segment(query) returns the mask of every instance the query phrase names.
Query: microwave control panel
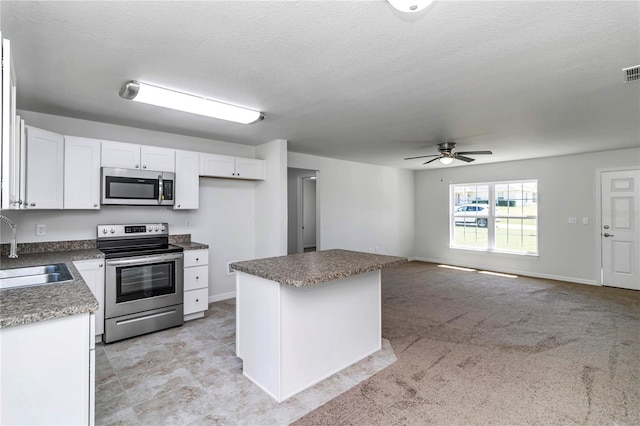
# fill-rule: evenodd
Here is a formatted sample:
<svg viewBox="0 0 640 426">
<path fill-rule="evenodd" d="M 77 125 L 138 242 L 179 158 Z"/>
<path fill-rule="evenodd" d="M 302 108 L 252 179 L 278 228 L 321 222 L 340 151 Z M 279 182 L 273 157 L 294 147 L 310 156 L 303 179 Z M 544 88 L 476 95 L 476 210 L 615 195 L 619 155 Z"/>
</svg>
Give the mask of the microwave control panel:
<svg viewBox="0 0 640 426">
<path fill-rule="evenodd" d="M 167 180 L 163 181 L 163 197 L 162 195 L 163 200 L 173 200 L 173 181 L 171 180 Z"/>
</svg>

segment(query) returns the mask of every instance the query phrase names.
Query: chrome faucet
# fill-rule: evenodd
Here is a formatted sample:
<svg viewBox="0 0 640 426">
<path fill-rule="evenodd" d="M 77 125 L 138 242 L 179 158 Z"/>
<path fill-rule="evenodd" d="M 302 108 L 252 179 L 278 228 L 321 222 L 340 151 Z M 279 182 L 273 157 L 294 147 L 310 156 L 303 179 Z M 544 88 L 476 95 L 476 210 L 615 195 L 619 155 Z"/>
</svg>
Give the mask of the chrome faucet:
<svg viewBox="0 0 640 426">
<path fill-rule="evenodd" d="M 17 225 L 14 223 L 8 218 L 2 215 L 0 215 L 0 221 L 6 223 L 11 227 L 12 231 L 12 239 L 10 243 L 10 253 L 8 257 L 11 258 L 16 258 L 18 257 L 17 252 L 17 242 L 16 237 Z"/>
</svg>

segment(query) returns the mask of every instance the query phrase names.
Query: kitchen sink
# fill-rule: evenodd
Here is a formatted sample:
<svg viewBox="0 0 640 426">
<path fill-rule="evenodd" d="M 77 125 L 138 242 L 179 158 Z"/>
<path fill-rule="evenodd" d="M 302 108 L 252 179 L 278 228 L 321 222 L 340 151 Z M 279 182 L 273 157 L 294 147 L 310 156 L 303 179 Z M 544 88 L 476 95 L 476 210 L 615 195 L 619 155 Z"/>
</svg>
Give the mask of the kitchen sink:
<svg viewBox="0 0 640 426">
<path fill-rule="evenodd" d="M 67 267 L 64 263 L 55 264 L 0 270 L 0 289 L 6 289 L 27 286 L 50 284 L 72 280 L 73 278 Z"/>
</svg>

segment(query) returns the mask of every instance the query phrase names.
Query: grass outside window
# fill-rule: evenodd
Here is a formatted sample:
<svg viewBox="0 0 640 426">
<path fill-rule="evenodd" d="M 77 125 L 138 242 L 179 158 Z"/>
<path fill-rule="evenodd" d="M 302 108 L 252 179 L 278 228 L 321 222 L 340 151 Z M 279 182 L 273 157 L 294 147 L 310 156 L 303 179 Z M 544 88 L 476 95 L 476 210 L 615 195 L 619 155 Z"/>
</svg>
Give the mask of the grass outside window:
<svg viewBox="0 0 640 426">
<path fill-rule="evenodd" d="M 537 181 L 455 185 L 451 185 L 451 209 L 452 213 L 450 247 L 523 254 L 538 254 L 538 219 L 537 215 L 538 205 Z M 495 200 L 491 204 L 488 200 Z"/>
</svg>

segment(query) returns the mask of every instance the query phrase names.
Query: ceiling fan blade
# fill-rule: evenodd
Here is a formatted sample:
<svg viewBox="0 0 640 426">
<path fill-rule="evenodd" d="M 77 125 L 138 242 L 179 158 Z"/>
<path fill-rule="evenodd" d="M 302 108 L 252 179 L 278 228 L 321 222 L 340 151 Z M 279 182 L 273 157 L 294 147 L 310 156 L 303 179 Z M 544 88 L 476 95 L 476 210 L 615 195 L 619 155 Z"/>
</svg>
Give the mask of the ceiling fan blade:
<svg viewBox="0 0 640 426">
<path fill-rule="evenodd" d="M 475 161 L 475 159 L 468 157 L 457 154 L 455 154 L 454 158 L 467 162 L 471 162 Z"/>
<path fill-rule="evenodd" d="M 439 159 L 440 157 L 439 155 L 438 157 L 430 160 L 422 164 L 424 165 L 428 164 Z"/>
<path fill-rule="evenodd" d="M 434 155 L 428 155 L 412 157 L 404 158 L 404 160 L 406 160 L 422 158 L 438 156 L 441 154 L 436 154 Z"/>
<path fill-rule="evenodd" d="M 492 151 L 467 151 L 463 152 L 457 152 L 457 154 L 462 155 L 492 155 Z"/>
</svg>

